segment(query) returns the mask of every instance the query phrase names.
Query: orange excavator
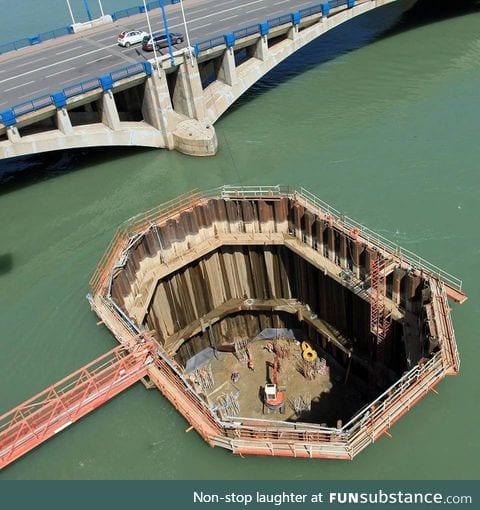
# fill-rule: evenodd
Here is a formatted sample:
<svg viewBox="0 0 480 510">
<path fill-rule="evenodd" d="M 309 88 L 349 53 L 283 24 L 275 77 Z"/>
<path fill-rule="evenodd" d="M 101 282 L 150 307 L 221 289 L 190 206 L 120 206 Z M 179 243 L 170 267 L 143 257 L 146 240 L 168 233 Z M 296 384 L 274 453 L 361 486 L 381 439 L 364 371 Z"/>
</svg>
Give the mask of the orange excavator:
<svg viewBox="0 0 480 510">
<path fill-rule="evenodd" d="M 264 387 L 264 391 L 263 412 L 267 411 L 268 412 L 272 411 L 274 412 L 278 411 L 283 415 L 285 411 L 285 394 L 284 390 L 279 388 L 278 383 L 278 365 L 279 359 L 277 354 L 274 359 L 273 368 L 273 372 L 270 383 L 266 383 Z"/>
</svg>

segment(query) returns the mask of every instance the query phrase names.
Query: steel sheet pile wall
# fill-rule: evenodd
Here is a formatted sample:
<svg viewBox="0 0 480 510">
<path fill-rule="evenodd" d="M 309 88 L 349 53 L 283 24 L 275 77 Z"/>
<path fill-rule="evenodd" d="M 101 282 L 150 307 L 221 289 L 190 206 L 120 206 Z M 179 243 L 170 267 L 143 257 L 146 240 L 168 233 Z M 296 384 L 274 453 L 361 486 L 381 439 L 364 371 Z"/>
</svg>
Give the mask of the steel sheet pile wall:
<svg viewBox="0 0 480 510">
<path fill-rule="evenodd" d="M 208 193 L 189 194 L 134 219 L 121 228 L 91 281 L 92 302 L 101 298 L 123 308 L 122 320 L 154 329 L 162 343 L 180 332 L 230 299 L 297 298 L 305 303 L 313 304 L 315 312 L 329 318 L 349 335 L 372 339 L 367 327 L 369 296 L 358 284 L 368 279 L 371 258 L 381 254 L 391 262 L 387 278 L 387 296 L 391 310 L 400 321 L 405 311 L 415 316 L 426 302 L 430 308 L 429 322 L 433 320 L 441 334 L 440 351 L 415 366 L 365 409 L 339 430 L 314 425 L 239 418 L 232 422 L 221 423 L 201 402 L 159 345 L 158 352 L 159 359 L 152 377 L 156 384 L 210 443 L 241 453 L 310 457 L 351 458 L 385 432 L 391 425 L 449 372 L 459 370 L 453 330 L 445 303 L 447 293 L 459 301 L 467 299 L 461 290 L 461 282 L 420 258 L 382 241 L 381 237 L 343 216 L 306 191 L 296 192 L 278 187 L 223 188 Z M 270 313 L 268 320 L 262 317 L 262 312 L 256 311 L 231 318 L 225 329 L 215 325 L 219 339 L 229 331 L 250 333 L 264 325 L 288 320 L 278 313 Z M 198 351 L 206 340 L 205 329 L 193 345 L 193 351 Z M 428 282 L 436 281 L 433 307 Z M 390 361 L 399 356 L 393 348 L 387 355 Z M 419 331 L 428 335 L 428 320 Z M 358 287 L 355 295 L 348 291 L 354 284 Z M 395 340 L 401 334 L 394 329 L 392 335 Z M 194 416 L 188 410 L 190 404 L 195 409 Z M 448 347 L 448 356 L 442 353 Z"/>
</svg>

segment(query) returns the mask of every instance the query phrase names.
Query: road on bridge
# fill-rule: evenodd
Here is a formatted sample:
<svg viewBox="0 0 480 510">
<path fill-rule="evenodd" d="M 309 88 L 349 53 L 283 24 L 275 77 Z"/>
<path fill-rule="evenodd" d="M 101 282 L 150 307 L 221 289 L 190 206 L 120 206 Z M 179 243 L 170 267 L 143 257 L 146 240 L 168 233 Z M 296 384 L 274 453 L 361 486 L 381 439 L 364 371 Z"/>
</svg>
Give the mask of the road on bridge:
<svg viewBox="0 0 480 510">
<path fill-rule="evenodd" d="M 106 74 L 117 68 L 144 60 L 153 58 L 153 54 L 142 50 L 140 44 L 126 49 L 117 45 L 117 37 L 120 32 L 127 29 L 141 29 L 148 32 L 146 17 L 142 14 L 123 19 L 113 24 L 105 25 L 91 30 L 49 41 L 17 51 L 10 52 L 0 56 L 0 111 L 31 99 L 47 95 L 77 83 Z M 313 0 L 185 0 L 185 12 L 192 44 L 207 39 L 227 33 L 241 27 L 247 26 L 318 3 Z M 167 16 L 170 30 L 184 32 L 179 4 L 167 6 Z M 160 8 L 151 12 L 152 29 L 155 31 L 164 29 Z M 39 29 L 48 29 L 51 27 L 39 27 Z M 165 48 L 162 53 L 169 52 Z"/>
</svg>

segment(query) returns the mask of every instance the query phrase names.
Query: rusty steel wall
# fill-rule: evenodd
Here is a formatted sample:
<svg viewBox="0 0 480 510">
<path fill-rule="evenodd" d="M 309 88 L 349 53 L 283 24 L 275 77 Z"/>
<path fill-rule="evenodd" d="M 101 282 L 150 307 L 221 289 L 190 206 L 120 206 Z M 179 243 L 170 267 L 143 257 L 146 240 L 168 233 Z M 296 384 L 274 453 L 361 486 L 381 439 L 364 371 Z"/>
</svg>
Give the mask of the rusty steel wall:
<svg viewBox="0 0 480 510">
<path fill-rule="evenodd" d="M 370 332 L 369 314 L 370 304 L 321 272 L 305 260 L 282 246 L 237 246 L 222 247 L 171 274 L 157 285 L 150 302 L 145 322 L 148 329 L 156 331 L 157 340 L 162 341 L 232 298 L 268 299 L 273 298 L 296 298 L 309 305 L 316 314 L 334 326 L 352 341 L 353 347 L 364 359 L 364 363 L 353 362 L 353 369 L 371 379 L 365 366 L 376 361 L 377 346 Z M 273 200 L 205 199 L 165 220 L 149 230 L 130 248 L 124 267 L 118 270 L 112 282 L 112 298 L 127 310 L 136 295 L 142 295 L 141 280 L 148 264 L 160 265 L 179 258 L 195 249 L 203 241 L 237 233 L 278 233 L 297 238 L 327 258 L 338 267 L 338 271 L 347 270 L 360 278 L 368 278 L 372 252 L 354 236 L 350 236 L 341 231 L 327 218 L 318 216 L 290 197 Z M 401 273 L 395 282 L 391 273 L 387 278 L 387 297 L 392 298 L 397 293 L 397 302 L 402 303 L 412 318 L 418 317 L 422 308 L 421 277 Z M 407 368 L 402 338 L 403 332 L 401 325 L 394 323 L 389 341 L 382 348 L 386 364 L 399 375 Z M 413 340 L 418 334 L 418 342 L 425 343 L 423 339 L 430 333 L 426 319 L 418 329 L 408 329 Z M 343 353 L 338 352 L 319 337 L 318 344 L 333 354 L 343 364 L 348 361 Z M 316 332 L 309 331 L 313 338 L 318 336 Z"/>
<path fill-rule="evenodd" d="M 375 340 L 370 333 L 369 304 L 283 246 L 266 247 L 250 246 L 224 247 L 159 282 L 150 307 L 146 323 L 147 329 L 157 331 L 157 338 L 162 344 L 168 338 L 231 299 L 296 299 L 309 305 L 313 313 L 334 326 L 345 336 L 351 340 L 355 355 L 352 364 L 352 372 L 361 375 L 364 380 L 375 381 L 375 374 L 379 369 L 375 364 Z M 277 326 L 267 313 L 246 315 L 242 314 L 212 326 L 213 338 L 225 344 L 241 337 L 252 338 L 266 327 L 301 327 L 314 344 L 331 355 L 345 368 L 349 361 L 348 357 L 318 333 L 313 327 L 290 320 L 279 320 Z M 391 377 L 383 382 L 382 386 L 398 377 L 406 368 L 406 358 L 402 340 L 403 330 L 400 324 L 395 323 L 385 349 L 385 363 L 391 372 Z M 206 347 L 213 346 L 209 334 L 201 334 L 189 340 L 179 354 L 179 359 L 183 365 L 187 359 Z M 237 275 L 242 275 L 240 286 Z"/>
</svg>

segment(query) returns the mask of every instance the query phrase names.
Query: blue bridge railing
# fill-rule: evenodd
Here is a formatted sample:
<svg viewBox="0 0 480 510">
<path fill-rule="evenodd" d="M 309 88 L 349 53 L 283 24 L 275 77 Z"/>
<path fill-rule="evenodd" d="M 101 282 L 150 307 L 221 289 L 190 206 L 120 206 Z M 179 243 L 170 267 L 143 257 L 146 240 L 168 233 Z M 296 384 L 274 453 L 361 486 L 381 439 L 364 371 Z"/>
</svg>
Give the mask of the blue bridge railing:
<svg viewBox="0 0 480 510">
<path fill-rule="evenodd" d="M 67 99 L 99 88 L 106 90 L 112 87 L 114 82 L 134 75 L 144 73 L 148 76 L 152 73 L 150 62 L 146 61 L 119 68 L 104 76 L 90 79 L 67 87 L 60 91 L 50 95 L 46 95 L 22 103 L 0 113 L 0 122 L 9 126 L 16 123 L 16 117 L 30 113 L 50 105 L 58 106 L 64 106 Z M 252 25 L 238 29 L 231 33 L 219 36 L 196 43 L 194 47 L 196 57 L 200 52 L 223 45 L 230 47 L 234 45 L 236 40 L 256 34 L 267 34 L 269 29 L 287 24 L 298 24 L 303 18 L 320 13 L 325 16 L 329 14 L 330 9 L 346 5 L 350 8 L 355 5 L 355 0 L 330 0 L 330 1 L 317 4 L 308 7 L 294 13 L 290 13 L 270 19 L 265 22 Z M 161 3 L 157 1 L 147 4 L 148 9 L 155 9 Z M 134 11 L 130 9 L 139 9 L 144 6 L 124 10 L 135 14 L 142 11 Z M 170 0 L 173 4 L 180 0 Z"/>
<path fill-rule="evenodd" d="M 0 55 L 6 53 L 26 47 L 38 44 L 42 42 L 74 33 L 72 26 L 70 25 L 37 34 L 32 36 L 26 37 L 16 40 L 3 43 L 0 43 Z M 111 14 L 113 20 L 116 21 L 119 19 L 146 12 L 143 5 L 139 5 L 133 7 L 117 11 Z M 157 0 L 147 3 L 147 9 L 150 10 L 155 9 L 160 7 L 161 2 Z M 180 0 L 164 0 L 164 4 L 174 4 L 179 3 Z"/>
<path fill-rule="evenodd" d="M 250 35 L 259 34 L 265 35 L 269 29 L 288 24 L 298 24 L 301 19 L 317 14 L 328 16 L 331 8 L 336 8 L 342 6 L 354 7 L 356 0 L 330 0 L 327 2 L 320 3 L 300 10 L 294 13 L 290 13 L 269 19 L 265 22 L 256 24 L 235 30 L 233 33 L 234 40 L 250 36 Z M 199 42 L 194 45 L 194 50 L 196 57 L 200 53 L 218 46 L 228 45 L 227 39 L 230 34 L 226 34 Z"/>
<path fill-rule="evenodd" d="M 80 95 L 99 88 L 107 90 L 113 86 L 114 82 L 136 75 L 144 73 L 146 76 L 150 76 L 152 72 L 151 64 L 147 61 L 115 69 L 110 73 L 98 78 L 93 78 L 67 87 L 50 95 L 45 95 L 16 105 L 7 110 L 0 112 L 0 122 L 8 126 L 15 124 L 18 116 L 27 114 L 49 106 L 54 106 L 58 107 L 65 106 L 66 100 L 75 96 Z"/>
</svg>

